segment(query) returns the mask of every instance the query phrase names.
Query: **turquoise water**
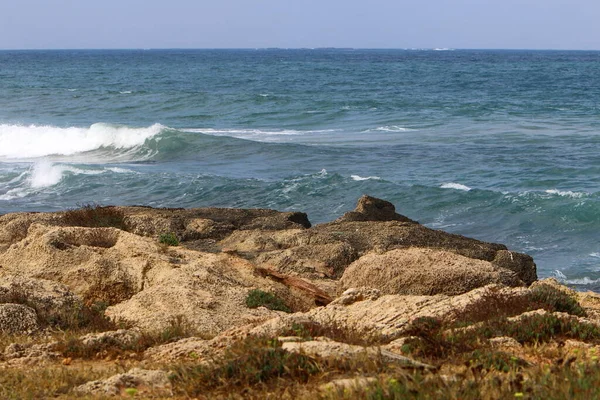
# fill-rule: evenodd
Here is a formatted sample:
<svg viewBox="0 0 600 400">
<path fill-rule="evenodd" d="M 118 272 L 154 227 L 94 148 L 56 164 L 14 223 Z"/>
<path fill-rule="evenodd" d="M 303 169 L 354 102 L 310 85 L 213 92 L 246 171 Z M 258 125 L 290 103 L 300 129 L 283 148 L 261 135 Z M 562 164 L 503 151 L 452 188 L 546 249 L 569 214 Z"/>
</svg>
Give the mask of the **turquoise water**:
<svg viewBox="0 0 600 400">
<path fill-rule="evenodd" d="M 556 276 L 581 289 L 600 289 L 600 52 L 369 50 L 263 50 L 0 51 L 0 213 L 19 211 L 54 211 L 86 203 L 190 207 L 212 206 L 269 208 L 306 211 L 313 223 L 329 221 L 352 208 L 363 192 L 395 202 L 398 211 L 431 227 L 508 245 L 535 257 L 540 277 Z"/>
</svg>

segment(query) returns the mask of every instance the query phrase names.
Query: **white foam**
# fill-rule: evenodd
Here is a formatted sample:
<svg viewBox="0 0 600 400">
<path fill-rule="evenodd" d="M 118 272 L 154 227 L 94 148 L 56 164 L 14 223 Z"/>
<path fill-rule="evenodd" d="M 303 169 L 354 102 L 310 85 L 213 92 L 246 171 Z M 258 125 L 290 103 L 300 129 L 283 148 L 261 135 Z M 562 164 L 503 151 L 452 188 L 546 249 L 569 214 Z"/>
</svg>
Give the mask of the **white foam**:
<svg viewBox="0 0 600 400">
<path fill-rule="evenodd" d="M 583 277 L 585 278 L 573 279 L 568 279 L 564 280 L 564 283 L 570 284 L 581 285 L 589 285 L 593 284 L 600 283 L 600 279 L 592 279 L 588 277 Z"/>
<path fill-rule="evenodd" d="M 377 176 L 374 176 L 362 177 L 358 175 L 351 175 L 351 178 L 356 181 L 375 180 L 381 180 L 381 178 Z"/>
<path fill-rule="evenodd" d="M 471 188 L 465 185 L 457 183 L 449 182 L 451 183 L 443 183 L 440 187 L 440 188 L 445 189 L 450 189 L 466 191 L 470 191 L 472 189 Z"/>
<path fill-rule="evenodd" d="M 414 129 L 408 128 L 400 126 L 394 125 L 390 125 L 388 126 L 383 126 L 366 130 L 366 131 L 363 132 L 406 132 L 417 131 Z"/>
<path fill-rule="evenodd" d="M 552 190 L 546 190 L 545 193 L 550 194 L 557 195 L 563 197 L 580 198 L 584 197 L 587 193 L 568 191 L 561 191 L 554 189 L 550 189 Z"/>
<path fill-rule="evenodd" d="M 30 186 L 33 188 L 39 188 L 52 186 L 57 184 L 62 180 L 64 173 L 69 172 L 75 174 L 96 175 L 104 173 L 104 170 L 84 170 L 67 165 L 55 164 L 47 160 L 41 160 L 34 164 L 31 169 L 31 174 L 29 178 Z"/>
<path fill-rule="evenodd" d="M 555 270 L 554 273 L 555 277 L 559 280 L 566 280 L 566 275 L 559 270 Z"/>
<path fill-rule="evenodd" d="M 36 188 L 52 186 L 60 182 L 63 174 L 64 168 L 55 165 L 48 161 L 42 161 L 37 163 L 33 166 L 30 179 L 30 183 L 31 187 Z"/>
<path fill-rule="evenodd" d="M 121 91 L 118 93 L 123 94 L 130 94 L 133 92 L 129 90 L 125 91 Z"/>
<path fill-rule="evenodd" d="M 116 167 L 108 167 L 110 168 L 106 168 L 106 170 L 116 173 L 121 173 L 126 174 L 124 173 L 133 174 L 139 174 L 138 172 L 128 169 Z"/>
<path fill-rule="evenodd" d="M 596 258 L 600 258 L 600 253 L 596 252 L 592 253 L 590 253 L 589 256 L 592 257 Z"/>
<path fill-rule="evenodd" d="M 130 128 L 98 123 L 92 125 L 88 128 L 71 127 L 67 128 L 48 126 L 28 125 L 30 126 L 0 124 L 0 157 L 19 159 L 35 158 L 52 155 L 71 155 L 106 147 L 112 147 L 122 149 L 133 148 L 143 144 L 145 140 L 158 134 L 166 127 L 156 124 L 146 128 Z"/>
</svg>

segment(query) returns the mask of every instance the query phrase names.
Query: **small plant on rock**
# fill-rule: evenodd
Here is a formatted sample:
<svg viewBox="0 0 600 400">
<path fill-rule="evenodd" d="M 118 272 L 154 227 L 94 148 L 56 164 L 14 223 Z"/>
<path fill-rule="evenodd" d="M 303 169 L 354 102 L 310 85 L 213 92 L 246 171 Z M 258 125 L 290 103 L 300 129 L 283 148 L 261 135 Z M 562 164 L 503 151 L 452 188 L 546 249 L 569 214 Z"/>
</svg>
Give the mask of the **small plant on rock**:
<svg viewBox="0 0 600 400">
<path fill-rule="evenodd" d="M 246 299 L 246 305 L 250 308 L 265 307 L 269 309 L 278 311 L 291 312 L 290 308 L 278 297 L 270 293 L 263 291 L 259 289 L 255 289 L 250 291 Z"/>
<path fill-rule="evenodd" d="M 177 246 L 179 245 L 179 241 L 177 237 L 174 233 L 170 232 L 171 233 L 164 233 L 160 235 L 159 236 L 159 243 L 169 246 Z"/>
</svg>

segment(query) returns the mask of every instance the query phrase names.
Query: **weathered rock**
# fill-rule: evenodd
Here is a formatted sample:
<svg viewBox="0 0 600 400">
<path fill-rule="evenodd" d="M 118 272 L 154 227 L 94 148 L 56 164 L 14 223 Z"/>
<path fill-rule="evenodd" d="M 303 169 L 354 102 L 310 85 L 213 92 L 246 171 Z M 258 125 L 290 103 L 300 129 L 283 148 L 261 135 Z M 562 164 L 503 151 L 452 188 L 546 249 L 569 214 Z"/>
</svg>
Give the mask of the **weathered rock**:
<svg viewBox="0 0 600 400">
<path fill-rule="evenodd" d="M 119 329 L 121 330 L 109 331 L 98 333 L 90 333 L 79 338 L 83 346 L 92 347 L 105 344 L 109 344 L 124 348 L 130 347 L 134 345 L 138 342 L 142 335 L 138 330 Z"/>
<path fill-rule="evenodd" d="M 110 207 L 110 215 L 122 216 L 117 227 L 90 227 L 94 220 L 70 221 L 78 226 L 68 226 L 67 213 L 25 213 L 0 216 L 0 280 L 15 276 L 28 282 L 28 292 L 37 293 L 35 309 L 65 309 L 68 298 L 90 305 L 99 302 L 109 305 L 105 313 L 112 318 L 151 331 L 164 330 L 175 320 L 185 320 L 204 337 L 246 324 L 258 324 L 281 314 L 264 308 L 250 309 L 245 306 L 245 294 L 256 288 L 273 293 L 281 298 L 295 311 L 306 311 L 335 297 L 338 289 L 336 281 L 352 263 L 353 267 L 342 279 L 342 290 L 356 285 L 381 287 L 381 293 L 458 293 L 489 282 L 513 284 L 519 279 L 528 284 L 535 276 L 535 264 L 526 256 L 507 251 L 505 246 L 483 242 L 430 229 L 396 213 L 392 203 L 366 196 L 362 198 L 353 212 L 333 222 L 311 227 L 305 214 L 273 211 L 211 208 L 199 209 L 156 209 L 145 207 Z M 358 303 L 377 303 L 384 308 L 374 313 L 385 319 L 406 312 L 418 310 L 420 306 L 384 310 L 397 300 L 370 297 L 363 290 L 359 296 L 347 295 L 309 317 L 317 320 L 339 306 L 341 310 L 360 309 Z M 426 254 L 410 264 L 412 273 L 399 273 L 394 269 L 363 274 L 360 265 L 372 268 L 387 259 L 395 263 L 397 258 L 412 252 L 416 246 Z M 428 276 L 447 278 L 443 289 L 439 280 L 426 283 L 417 266 L 427 254 L 429 260 Z M 182 246 L 172 247 L 158 245 L 157 235 L 168 232 L 176 234 Z M 376 332 L 368 313 L 360 324 Z M 440 298 L 426 298 L 423 302 L 444 303 Z M 54 281 L 58 286 L 49 288 L 45 281 Z M 355 317 L 347 314 L 345 318 L 352 322 Z M 356 300 L 364 294 L 364 301 Z M 390 332 L 398 332 L 389 325 Z"/>
<path fill-rule="evenodd" d="M 512 271 L 495 267 L 491 262 L 469 258 L 447 251 L 412 247 L 405 249 L 397 249 L 381 254 L 372 253 L 364 256 L 350 265 L 345 271 L 339 282 L 341 291 L 358 286 L 372 287 L 380 290 L 385 294 L 433 295 L 438 294 L 457 295 L 493 283 L 499 283 L 511 286 L 519 286 L 523 284 Z"/>
<path fill-rule="evenodd" d="M 82 307 L 82 302 L 67 286 L 50 280 L 30 278 L 21 276 L 8 275 L 0 278 L 0 303 L 16 303 L 30 306 L 36 310 L 40 318 L 56 321 L 66 318 L 74 313 Z"/>
<path fill-rule="evenodd" d="M 378 347 L 366 347 L 337 342 L 331 340 L 320 338 L 314 340 L 302 342 L 288 342 L 282 343 L 282 348 L 287 351 L 295 353 L 300 353 L 315 357 L 338 360 L 361 359 L 361 358 L 373 360 L 378 359 L 385 363 L 395 363 L 406 367 L 422 369 L 435 369 L 434 367 Z"/>
<path fill-rule="evenodd" d="M 169 397 L 173 396 L 171 383 L 168 378 L 168 374 L 164 371 L 134 368 L 126 373 L 115 375 L 107 379 L 88 382 L 75 388 L 74 393 L 81 395 L 94 395 L 113 396 L 125 394 L 125 389 L 136 389 L 135 395 L 143 396 L 144 398 L 161 397 Z"/>
<path fill-rule="evenodd" d="M 44 362 L 53 361 L 61 357 L 61 353 L 56 350 L 57 341 L 50 343 L 37 344 L 29 343 L 28 344 L 12 343 L 6 347 L 3 354 L 5 362 L 12 366 L 37 365 Z"/>
<path fill-rule="evenodd" d="M 13 304 L 7 303 L 5 304 L 0 304 L 0 332 L 4 333 L 19 334 L 26 334 L 31 333 L 39 329 L 39 327 L 35 310 L 30 307 L 19 304 Z"/>
<path fill-rule="evenodd" d="M 416 223 L 416 222 L 407 217 L 396 213 L 394 205 L 390 202 L 380 199 L 372 197 L 364 194 L 358 201 L 357 205 L 354 211 L 348 212 L 341 217 L 335 222 L 366 221 L 399 221 L 403 222 Z"/>
<path fill-rule="evenodd" d="M 436 318 L 446 322 L 455 321 L 458 317 L 467 319 L 472 317 L 469 313 L 475 313 L 485 308 L 491 292 L 496 297 L 503 297 L 517 303 L 521 301 L 526 302 L 529 295 L 529 289 L 523 288 L 506 288 L 495 285 L 490 285 L 456 296 L 437 295 L 433 296 L 401 295 L 385 295 L 378 298 L 371 289 L 350 289 L 327 306 L 314 309 L 302 314 L 302 317 L 326 327 L 333 329 L 342 328 L 359 336 L 380 342 L 389 342 L 405 335 L 412 321 L 417 318 L 424 317 Z"/>
<path fill-rule="evenodd" d="M 327 383 L 320 386 L 320 390 L 327 392 L 339 392 L 343 395 L 348 393 L 353 390 L 360 390 L 368 387 L 378 382 L 377 378 L 371 377 L 367 377 L 359 376 L 354 378 L 338 379 L 333 380 Z"/>
</svg>

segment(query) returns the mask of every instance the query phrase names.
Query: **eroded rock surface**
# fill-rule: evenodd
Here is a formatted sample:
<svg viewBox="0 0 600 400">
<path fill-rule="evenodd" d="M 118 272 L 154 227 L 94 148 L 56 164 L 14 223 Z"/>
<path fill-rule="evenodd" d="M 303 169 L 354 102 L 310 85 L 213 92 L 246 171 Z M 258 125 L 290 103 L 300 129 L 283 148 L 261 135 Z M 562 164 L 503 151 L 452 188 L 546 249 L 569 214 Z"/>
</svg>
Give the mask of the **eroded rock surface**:
<svg viewBox="0 0 600 400">
<path fill-rule="evenodd" d="M 433 295 L 438 294 L 457 295 L 491 283 L 518 286 L 531 284 L 536 278 L 535 265 L 529 256 L 508 251 L 504 245 L 487 243 L 427 228 L 397 213 L 393 203 L 363 195 L 355 209 L 333 222 L 312 227 L 305 213 L 211 208 L 197 209 L 156 209 L 144 207 L 104 207 L 99 219 L 90 207 L 81 215 L 70 213 L 23 213 L 0 216 L 0 301 L 8 302 L 15 288 L 23 288 L 36 310 L 50 310 L 94 304 L 108 305 L 106 313 L 115 321 L 147 330 L 163 330 L 176 320 L 184 319 L 204 335 L 214 335 L 243 324 L 258 324 L 281 313 L 262 308 L 249 309 L 244 300 L 251 290 L 258 289 L 277 295 L 294 311 L 306 312 L 318 306 L 326 304 L 350 287 L 371 287 L 385 294 Z M 158 236 L 165 233 L 172 233 L 180 240 L 181 246 L 169 247 L 158 242 Z"/>
</svg>

